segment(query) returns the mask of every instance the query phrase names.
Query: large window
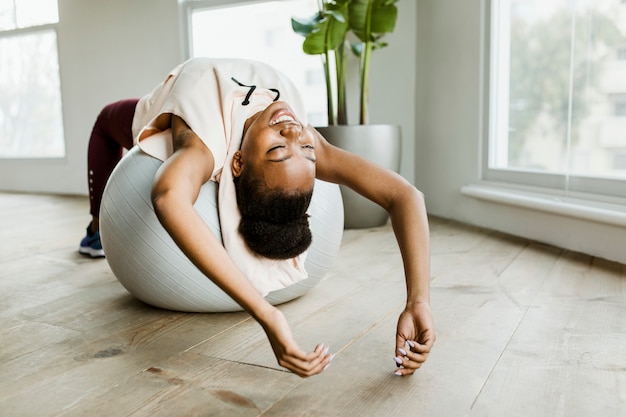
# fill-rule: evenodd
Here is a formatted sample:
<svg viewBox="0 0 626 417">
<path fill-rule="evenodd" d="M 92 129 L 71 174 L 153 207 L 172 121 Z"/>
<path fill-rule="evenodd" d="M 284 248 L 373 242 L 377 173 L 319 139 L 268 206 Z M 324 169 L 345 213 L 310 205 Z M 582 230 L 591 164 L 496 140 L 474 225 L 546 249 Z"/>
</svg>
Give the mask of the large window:
<svg viewBox="0 0 626 417">
<path fill-rule="evenodd" d="M 292 31 L 290 17 L 310 17 L 318 10 L 318 0 L 292 0 L 252 2 L 248 1 L 227 1 L 206 0 L 185 2 L 191 57 L 203 56 L 223 58 L 239 58 L 252 59 L 264 62 L 278 69 L 290 78 L 301 92 L 307 110 L 309 122 L 314 125 L 326 125 L 326 102 L 323 70 L 320 56 L 306 56 L 302 51 L 303 38 Z"/>
<path fill-rule="evenodd" d="M 63 131 L 56 33 L 55 25 L 58 21 L 57 1 L 51 0 L 0 0 L 0 102 L 0 158 L 26 158 L 63 157 L 65 153 Z"/>
<path fill-rule="evenodd" d="M 490 126 L 486 172 L 486 178 L 553 188 L 569 192 L 586 192 L 622 196 L 626 196 L 626 67 L 626 3 L 611 0 L 492 0 L 491 5 Z"/>
</svg>

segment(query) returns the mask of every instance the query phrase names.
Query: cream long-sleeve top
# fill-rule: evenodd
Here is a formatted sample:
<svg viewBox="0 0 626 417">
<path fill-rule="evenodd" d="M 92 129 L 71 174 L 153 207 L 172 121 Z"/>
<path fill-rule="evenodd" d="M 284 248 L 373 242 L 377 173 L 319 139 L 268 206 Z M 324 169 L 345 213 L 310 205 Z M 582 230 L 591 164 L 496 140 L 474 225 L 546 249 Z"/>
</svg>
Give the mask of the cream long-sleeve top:
<svg viewBox="0 0 626 417">
<path fill-rule="evenodd" d="M 271 260 L 257 255 L 250 251 L 237 230 L 241 216 L 237 205 L 232 173 L 230 167 L 233 154 L 240 148 L 245 120 L 277 100 L 287 102 L 301 122 L 306 125 L 306 115 L 299 93 L 288 78 L 273 68 L 261 62 L 233 59 L 194 58 L 183 63 L 170 72 L 164 81 L 149 94 L 140 99 L 137 105 L 132 128 L 136 144 L 145 152 L 164 161 L 174 152 L 170 123 L 172 114 L 181 117 L 213 153 L 215 165 L 211 180 L 219 183 L 218 200 L 219 215 L 223 244 L 228 254 L 256 289 L 264 296 L 272 291 L 284 288 L 306 278 L 307 274 L 304 268 L 306 252 L 293 259 L 283 260 Z"/>
</svg>

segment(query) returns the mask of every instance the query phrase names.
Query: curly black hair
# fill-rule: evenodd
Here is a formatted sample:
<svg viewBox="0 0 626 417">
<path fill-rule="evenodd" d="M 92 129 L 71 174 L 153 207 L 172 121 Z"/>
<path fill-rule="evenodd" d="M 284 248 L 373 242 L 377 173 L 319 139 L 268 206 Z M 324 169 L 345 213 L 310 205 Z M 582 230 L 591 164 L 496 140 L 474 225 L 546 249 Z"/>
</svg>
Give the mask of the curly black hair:
<svg viewBox="0 0 626 417">
<path fill-rule="evenodd" d="M 275 190 L 267 189 L 261 181 L 250 176 L 243 174 L 234 178 L 236 191 L 237 202 L 241 215 L 241 219 L 238 229 L 249 249 L 261 256 L 271 259 L 290 259 L 304 252 L 311 244 L 312 238 L 307 211 L 312 197 L 313 189 L 300 193 L 289 193 L 282 190 Z"/>
</svg>

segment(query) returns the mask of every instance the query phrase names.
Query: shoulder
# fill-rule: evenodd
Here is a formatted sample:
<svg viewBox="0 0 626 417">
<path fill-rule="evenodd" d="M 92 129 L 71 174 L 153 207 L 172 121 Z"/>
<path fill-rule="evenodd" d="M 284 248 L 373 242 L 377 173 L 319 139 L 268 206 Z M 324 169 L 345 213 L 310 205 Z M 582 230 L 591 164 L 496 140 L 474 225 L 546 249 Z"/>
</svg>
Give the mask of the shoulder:
<svg viewBox="0 0 626 417">
<path fill-rule="evenodd" d="M 316 173 L 317 178 L 327 181 L 339 183 L 343 183 L 343 177 L 347 174 L 356 173 L 356 171 L 351 171 L 358 165 L 358 161 L 353 160 L 353 155 L 331 144 L 314 128 L 309 124 L 306 129 L 311 132 L 315 142 L 316 166 Z"/>
</svg>

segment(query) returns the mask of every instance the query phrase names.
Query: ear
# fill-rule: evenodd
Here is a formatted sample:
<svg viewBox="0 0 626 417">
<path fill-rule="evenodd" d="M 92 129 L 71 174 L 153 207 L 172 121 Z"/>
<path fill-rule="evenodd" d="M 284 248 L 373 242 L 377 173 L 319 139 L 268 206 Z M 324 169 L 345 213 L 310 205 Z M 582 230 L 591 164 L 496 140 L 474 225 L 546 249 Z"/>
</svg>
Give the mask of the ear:
<svg viewBox="0 0 626 417">
<path fill-rule="evenodd" d="M 234 177 L 238 177 L 241 175 L 244 166 L 241 151 L 239 150 L 234 153 L 231 163 L 231 170 Z"/>
</svg>

